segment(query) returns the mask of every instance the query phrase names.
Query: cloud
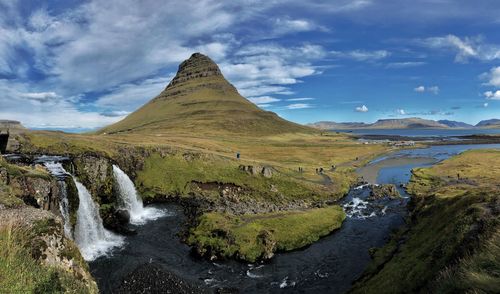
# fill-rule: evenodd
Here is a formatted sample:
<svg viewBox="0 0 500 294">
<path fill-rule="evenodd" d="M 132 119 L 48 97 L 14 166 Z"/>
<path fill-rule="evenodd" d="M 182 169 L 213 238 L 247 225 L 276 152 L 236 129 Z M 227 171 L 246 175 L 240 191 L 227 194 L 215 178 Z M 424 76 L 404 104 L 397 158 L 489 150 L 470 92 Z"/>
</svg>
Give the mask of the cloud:
<svg viewBox="0 0 500 294">
<path fill-rule="evenodd" d="M 288 101 L 306 101 L 315 100 L 315 98 L 305 97 L 303 98 L 292 98 L 286 100 Z"/>
<path fill-rule="evenodd" d="M 489 103 L 485 102 L 483 105 L 484 108 L 487 108 L 489 105 Z"/>
<path fill-rule="evenodd" d="M 439 94 L 440 89 L 439 88 L 438 86 L 432 86 L 426 87 L 422 85 L 415 88 L 414 87 L 414 91 L 420 93 L 429 92 L 436 95 Z"/>
<path fill-rule="evenodd" d="M 500 59 L 500 45 L 486 44 L 480 36 L 476 37 L 468 37 L 460 38 L 452 34 L 440 37 L 433 37 L 416 41 L 420 44 L 430 48 L 437 49 L 450 50 L 456 52 L 455 61 L 463 63 L 468 61 L 471 58 L 487 61 L 498 59 Z"/>
<path fill-rule="evenodd" d="M 249 97 L 248 100 L 256 104 L 260 105 L 265 104 L 269 105 L 271 103 L 280 101 L 280 99 L 268 96 L 261 96 L 259 97 Z"/>
<path fill-rule="evenodd" d="M 489 72 L 483 73 L 481 76 L 480 74 L 480 78 L 488 80 L 487 85 L 495 86 L 496 87 L 500 87 L 500 66 L 496 67 L 491 68 Z"/>
<path fill-rule="evenodd" d="M 98 107 L 115 110 L 122 110 L 131 111 L 136 109 L 154 97 L 161 93 L 161 92 L 172 78 L 173 74 L 166 78 L 151 78 L 135 83 L 126 83 L 114 88 L 107 94 L 99 97 L 94 104 Z"/>
<path fill-rule="evenodd" d="M 322 26 L 318 25 L 314 22 L 310 20 L 302 19 L 292 19 L 288 17 L 284 18 L 277 18 L 274 23 L 274 33 L 277 35 L 282 35 L 290 33 L 295 33 L 313 31 L 323 31 L 325 32 L 329 30 Z"/>
<path fill-rule="evenodd" d="M 397 109 L 396 112 L 398 115 L 405 115 L 406 113 L 404 109 Z"/>
<path fill-rule="evenodd" d="M 363 105 L 359 107 L 356 107 L 355 110 L 357 112 L 368 112 L 368 110 L 367 106 Z"/>
<path fill-rule="evenodd" d="M 429 87 L 428 86 L 427 91 L 432 93 L 436 95 L 438 94 L 440 90 L 438 86 L 430 86 L 432 87 Z"/>
<path fill-rule="evenodd" d="M 332 51 L 331 54 L 335 57 L 352 59 L 358 61 L 377 61 L 388 57 L 392 54 L 388 51 L 384 50 L 369 51 L 363 50 L 355 50 L 351 51 L 347 51 L 343 52 L 339 51 Z"/>
<path fill-rule="evenodd" d="M 312 106 L 311 104 L 303 103 L 298 103 L 294 104 L 290 104 L 284 107 L 287 109 L 293 110 L 295 109 L 299 109 L 312 108 Z"/>
<path fill-rule="evenodd" d="M 413 89 L 415 90 L 413 91 L 421 93 L 425 92 L 426 88 L 425 90 L 425 86 L 419 86 Z"/>
<path fill-rule="evenodd" d="M 393 69 L 398 69 L 414 67 L 422 66 L 428 63 L 424 62 L 419 62 L 413 61 L 409 61 L 407 62 L 392 62 L 387 64 L 386 67 L 386 68 Z"/>
<path fill-rule="evenodd" d="M 21 97 L 41 102 L 46 102 L 53 99 L 59 98 L 59 96 L 54 92 L 36 92 L 32 93 L 23 93 L 19 96 Z"/>
<path fill-rule="evenodd" d="M 494 100 L 500 100 L 500 90 L 496 90 L 498 91 L 485 91 L 483 95 L 487 98 L 485 99 Z"/>
</svg>

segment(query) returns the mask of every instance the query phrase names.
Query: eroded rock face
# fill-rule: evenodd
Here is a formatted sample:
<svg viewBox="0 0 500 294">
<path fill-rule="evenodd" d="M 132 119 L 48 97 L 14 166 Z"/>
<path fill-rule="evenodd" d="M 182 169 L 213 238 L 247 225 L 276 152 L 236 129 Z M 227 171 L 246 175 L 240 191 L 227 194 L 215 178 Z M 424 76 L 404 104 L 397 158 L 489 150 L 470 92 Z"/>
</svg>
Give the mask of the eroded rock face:
<svg viewBox="0 0 500 294">
<path fill-rule="evenodd" d="M 10 177 L 9 184 L 21 192 L 20 198 L 27 204 L 39 208 L 50 211 L 59 216 L 59 205 L 60 193 L 59 186 L 54 178 L 50 177 L 32 177 L 22 176 L 20 177 Z"/>
<path fill-rule="evenodd" d="M 85 262 L 80 254 L 76 245 L 73 241 L 65 237 L 61 219 L 49 211 L 42 210 L 27 206 L 11 209 L 0 209 L 0 226 L 9 226 L 16 229 L 25 230 L 33 234 L 32 238 L 29 239 L 25 245 L 31 252 L 31 256 L 45 265 L 57 268 L 69 273 L 75 278 L 83 282 L 87 288 L 87 293 L 98 293 L 97 286 L 90 273 Z"/>
<path fill-rule="evenodd" d="M 221 72 L 217 65 L 209 57 L 199 53 L 194 53 L 191 57 L 180 64 L 178 70 L 177 74 L 167 87 L 171 87 L 175 85 L 189 80 L 203 77 L 216 76 L 222 76 Z"/>
<path fill-rule="evenodd" d="M 74 158 L 73 162 L 75 169 L 74 173 L 90 192 L 93 197 L 100 203 L 113 203 L 115 199 L 113 191 L 114 183 L 113 171 L 111 162 L 106 158 L 101 156 L 89 154 L 84 154 Z"/>
<path fill-rule="evenodd" d="M 250 175 L 257 176 L 257 175 L 261 175 L 267 178 L 271 178 L 273 174 L 273 168 L 269 166 L 261 166 L 245 165 L 241 165 L 240 164 L 239 169 L 246 172 Z"/>
<path fill-rule="evenodd" d="M 263 260 L 267 260 L 272 258 L 274 255 L 275 250 L 276 252 L 276 243 L 277 243 L 272 233 L 267 230 L 262 230 L 257 237 L 258 241 L 262 244 L 263 248 L 263 253 L 261 257 Z"/>
</svg>

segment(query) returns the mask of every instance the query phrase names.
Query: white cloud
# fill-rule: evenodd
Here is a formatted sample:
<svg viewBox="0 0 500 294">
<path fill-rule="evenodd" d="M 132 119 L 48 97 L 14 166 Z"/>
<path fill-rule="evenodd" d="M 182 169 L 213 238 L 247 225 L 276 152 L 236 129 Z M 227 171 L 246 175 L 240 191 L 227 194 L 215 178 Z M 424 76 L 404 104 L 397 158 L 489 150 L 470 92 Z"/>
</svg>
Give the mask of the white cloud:
<svg viewBox="0 0 500 294">
<path fill-rule="evenodd" d="M 397 109 L 396 112 L 398 115 L 405 115 L 406 113 L 404 109 Z"/>
<path fill-rule="evenodd" d="M 288 101 L 306 101 L 315 100 L 315 98 L 307 97 L 303 97 L 305 98 L 292 98 L 286 100 Z"/>
<path fill-rule="evenodd" d="M 368 112 L 368 109 L 366 105 L 361 105 L 363 106 L 357 107 L 356 106 L 355 111 L 358 112 Z"/>
<path fill-rule="evenodd" d="M 284 107 L 287 109 L 293 110 L 295 109 L 299 109 L 312 108 L 312 106 L 311 104 L 303 103 L 297 103 L 295 104 L 291 104 Z"/>
<path fill-rule="evenodd" d="M 429 86 L 427 87 L 422 85 L 415 88 L 414 87 L 414 91 L 420 93 L 429 92 L 436 95 L 439 94 L 440 89 L 439 88 L 438 86 Z"/>
<path fill-rule="evenodd" d="M 248 100 L 256 104 L 260 105 L 265 104 L 269 105 L 271 103 L 280 101 L 280 99 L 268 96 L 261 96 L 259 97 L 249 97 Z"/>
<path fill-rule="evenodd" d="M 102 96 L 95 102 L 95 105 L 107 109 L 131 111 L 142 105 L 161 93 L 161 92 L 173 77 L 171 74 L 168 78 L 157 78 L 147 79 L 137 83 L 126 83 L 112 89 L 110 93 Z"/>
<path fill-rule="evenodd" d="M 438 86 L 430 86 L 432 87 L 429 87 L 428 86 L 427 91 L 432 93 L 436 95 L 438 94 L 440 90 Z"/>
<path fill-rule="evenodd" d="M 413 89 L 415 90 L 413 91 L 421 93 L 425 92 L 426 88 L 425 90 L 425 86 L 419 86 Z"/>
<path fill-rule="evenodd" d="M 487 102 L 483 104 L 483 107 L 486 108 L 489 106 L 489 102 L 488 104 Z"/>
<path fill-rule="evenodd" d="M 500 100 L 500 90 L 496 90 L 498 91 L 488 91 L 484 92 L 484 97 L 485 95 L 486 99 L 493 100 Z"/>
<path fill-rule="evenodd" d="M 60 97 L 54 92 L 35 92 L 33 93 L 21 93 L 20 96 L 31 100 L 34 100 L 42 102 L 46 102 L 52 99 L 55 99 Z"/>
<path fill-rule="evenodd" d="M 343 52 L 339 51 L 332 51 L 331 53 L 334 57 L 343 58 L 347 58 L 352 59 L 358 61 L 377 61 L 388 57 L 392 54 L 389 51 L 385 50 L 368 51 L 364 50 L 355 50 L 351 51 L 347 51 Z"/>
<path fill-rule="evenodd" d="M 395 69 L 407 68 L 421 66 L 422 66 L 428 63 L 424 62 L 419 62 L 413 61 L 410 61 L 406 62 L 392 62 L 387 64 L 386 67 L 386 68 Z"/>
<path fill-rule="evenodd" d="M 282 35 L 286 34 L 291 33 L 305 32 L 318 30 L 321 31 L 328 31 L 328 29 L 313 22 L 314 21 L 303 19 L 292 19 L 287 17 L 285 18 L 277 18 L 274 23 L 274 33 L 278 35 Z"/>
<path fill-rule="evenodd" d="M 500 87 L 500 66 L 498 66 L 490 69 L 490 71 L 486 73 L 483 73 L 480 77 L 488 80 L 487 84 L 490 85 L 497 87 Z"/>
<path fill-rule="evenodd" d="M 441 37 L 433 37 L 416 41 L 419 43 L 430 48 L 452 50 L 456 52 L 455 61 L 458 62 L 466 62 L 471 58 L 488 61 L 498 59 L 500 59 L 500 46 L 485 43 L 481 37 L 470 37 L 460 38 L 452 34 Z"/>
</svg>

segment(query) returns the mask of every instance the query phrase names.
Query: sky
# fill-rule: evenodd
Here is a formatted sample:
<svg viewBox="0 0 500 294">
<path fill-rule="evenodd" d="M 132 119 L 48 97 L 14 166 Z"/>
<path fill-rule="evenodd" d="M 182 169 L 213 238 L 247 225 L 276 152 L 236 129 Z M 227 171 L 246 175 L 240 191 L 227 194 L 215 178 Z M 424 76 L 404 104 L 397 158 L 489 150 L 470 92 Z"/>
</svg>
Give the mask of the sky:
<svg viewBox="0 0 500 294">
<path fill-rule="evenodd" d="M 275 112 L 287 119 L 300 123 L 320 121 L 353 122 L 372 122 L 381 118 L 421 117 L 427 119 L 449 119 L 474 124 L 483 119 L 500 118 L 500 0 L 305 0 L 178 1 L 94 0 L 84 1 L 64 0 L 42 1 L 0 0 L 0 119 L 14 119 L 31 128 L 76 131 L 95 129 L 120 120 L 160 93 L 175 74 L 179 63 L 195 52 L 204 53 L 217 62 L 226 78 L 237 87 L 241 94 L 264 109 Z"/>
</svg>

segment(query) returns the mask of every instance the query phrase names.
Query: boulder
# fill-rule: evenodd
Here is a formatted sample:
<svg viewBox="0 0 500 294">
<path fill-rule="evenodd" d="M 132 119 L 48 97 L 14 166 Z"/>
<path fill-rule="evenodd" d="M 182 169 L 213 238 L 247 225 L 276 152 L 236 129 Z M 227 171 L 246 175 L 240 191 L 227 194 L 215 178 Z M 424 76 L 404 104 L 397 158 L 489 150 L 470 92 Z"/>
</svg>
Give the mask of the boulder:
<svg viewBox="0 0 500 294">
<path fill-rule="evenodd" d="M 394 184 L 386 184 L 382 185 L 373 185 L 370 194 L 370 198 L 373 199 L 381 199 L 386 197 L 394 199 L 395 198 L 400 198 L 401 196 L 399 192 Z"/>
<path fill-rule="evenodd" d="M 271 259 L 274 255 L 274 253 L 276 249 L 276 240 L 275 240 L 273 235 L 270 231 L 266 230 L 262 230 L 257 237 L 258 241 L 262 246 L 262 254 L 261 258 L 265 260 L 267 259 Z"/>
<path fill-rule="evenodd" d="M 261 174 L 265 177 L 267 178 L 271 178 L 273 174 L 273 171 L 272 167 L 266 166 L 262 168 Z"/>
</svg>

